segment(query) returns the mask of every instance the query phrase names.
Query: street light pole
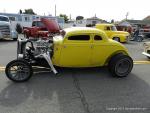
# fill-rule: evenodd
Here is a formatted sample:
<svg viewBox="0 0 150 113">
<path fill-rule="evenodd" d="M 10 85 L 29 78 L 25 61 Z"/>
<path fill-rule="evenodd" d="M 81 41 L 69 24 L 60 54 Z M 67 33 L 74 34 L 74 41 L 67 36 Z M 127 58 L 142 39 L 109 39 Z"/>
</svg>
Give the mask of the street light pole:
<svg viewBox="0 0 150 113">
<path fill-rule="evenodd" d="M 127 12 L 126 15 L 126 21 L 129 14 L 129 12 Z"/>
<path fill-rule="evenodd" d="M 56 16 L 56 3 L 55 5 L 55 18 Z"/>
</svg>

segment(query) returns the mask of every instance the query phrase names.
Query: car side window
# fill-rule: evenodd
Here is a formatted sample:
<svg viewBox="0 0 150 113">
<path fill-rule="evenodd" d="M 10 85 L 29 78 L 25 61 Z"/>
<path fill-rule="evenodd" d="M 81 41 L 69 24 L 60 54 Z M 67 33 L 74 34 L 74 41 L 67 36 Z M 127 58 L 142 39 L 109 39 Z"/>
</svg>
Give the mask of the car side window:
<svg viewBox="0 0 150 113">
<path fill-rule="evenodd" d="M 98 41 L 102 40 L 102 37 L 98 35 L 95 35 L 94 38 L 94 40 Z"/>
<path fill-rule="evenodd" d="M 90 40 L 90 36 L 88 35 L 74 35 L 76 36 L 72 36 L 68 37 L 68 40 L 73 40 L 82 41 L 86 41 Z"/>
</svg>

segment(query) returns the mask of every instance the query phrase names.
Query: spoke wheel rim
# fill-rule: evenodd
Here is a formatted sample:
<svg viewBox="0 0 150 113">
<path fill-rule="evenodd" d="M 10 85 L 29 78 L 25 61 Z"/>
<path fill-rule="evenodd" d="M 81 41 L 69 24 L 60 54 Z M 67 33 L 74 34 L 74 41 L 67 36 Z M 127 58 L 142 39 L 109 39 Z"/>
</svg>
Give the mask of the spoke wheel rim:
<svg viewBox="0 0 150 113">
<path fill-rule="evenodd" d="M 11 78 L 15 80 L 23 80 L 27 78 L 30 74 L 30 70 L 28 66 L 26 64 L 19 62 L 17 62 L 13 64 L 9 67 L 8 73 Z"/>
</svg>

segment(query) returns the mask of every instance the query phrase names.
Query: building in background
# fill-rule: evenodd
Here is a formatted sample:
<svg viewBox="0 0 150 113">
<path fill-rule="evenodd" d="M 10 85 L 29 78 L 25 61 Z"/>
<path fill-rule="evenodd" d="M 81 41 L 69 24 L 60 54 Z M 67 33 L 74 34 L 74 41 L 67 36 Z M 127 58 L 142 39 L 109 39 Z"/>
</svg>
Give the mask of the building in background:
<svg viewBox="0 0 150 113">
<path fill-rule="evenodd" d="M 87 18 L 86 23 L 87 28 L 88 27 L 94 26 L 96 25 L 94 24 L 101 23 L 101 20 L 99 18 L 95 17 L 90 17 L 92 18 Z"/>
<path fill-rule="evenodd" d="M 96 17 L 87 18 L 86 21 L 86 26 L 89 27 L 95 26 L 96 24 L 101 23 L 110 23 L 105 20 L 103 20 L 95 16 Z"/>
</svg>

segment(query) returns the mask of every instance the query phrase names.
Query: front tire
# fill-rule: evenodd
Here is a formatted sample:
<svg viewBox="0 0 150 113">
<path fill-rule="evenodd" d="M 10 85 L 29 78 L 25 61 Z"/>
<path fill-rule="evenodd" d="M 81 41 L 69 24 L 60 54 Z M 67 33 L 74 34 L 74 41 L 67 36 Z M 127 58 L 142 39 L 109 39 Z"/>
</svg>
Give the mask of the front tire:
<svg viewBox="0 0 150 113">
<path fill-rule="evenodd" d="M 32 71 L 32 67 L 27 61 L 23 60 L 14 60 L 10 62 L 9 62 L 6 67 L 5 72 L 7 77 L 11 80 L 15 82 L 23 82 L 29 80 L 33 73 Z"/>
<path fill-rule="evenodd" d="M 116 54 L 118 55 L 113 56 L 110 61 L 108 65 L 109 70 L 113 76 L 122 77 L 126 77 L 131 71 L 133 67 L 133 61 L 131 57 L 126 55 L 120 54 Z"/>
</svg>

